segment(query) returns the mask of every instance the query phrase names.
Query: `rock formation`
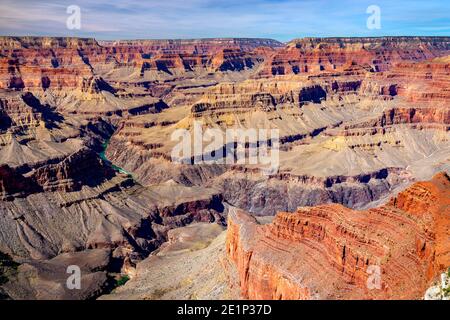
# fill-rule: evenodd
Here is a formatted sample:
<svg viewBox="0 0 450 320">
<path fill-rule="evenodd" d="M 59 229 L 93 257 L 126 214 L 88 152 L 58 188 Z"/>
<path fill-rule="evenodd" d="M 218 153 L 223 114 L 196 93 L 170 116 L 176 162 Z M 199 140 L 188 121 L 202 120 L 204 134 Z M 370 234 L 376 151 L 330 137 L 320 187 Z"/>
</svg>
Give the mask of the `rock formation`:
<svg viewBox="0 0 450 320">
<path fill-rule="evenodd" d="M 428 182 L 417 182 L 382 206 L 364 211 L 355 211 L 336 204 L 313 207 L 302 207 L 293 213 L 279 212 L 271 224 L 261 225 L 247 213 L 237 209 L 231 210 L 228 216 L 228 226 L 226 248 L 228 256 L 237 266 L 243 298 L 258 299 L 420 299 L 432 282 L 450 263 L 448 236 L 450 228 L 450 177 L 442 172 Z M 373 278 L 376 274 L 379 269 L 379 281 Z"/>
<path fill-rule="evenodd" d="M 240 299 L 239 287 L 229 285 L 234 277 L 223 271 L 224 267 L 233 268 L 224 255 L 225 248 L 224 243 L 226 233 L 220 226 L 203 223 L 197 223 L 185 227 L 174 229 L 169 232 L 169 240 L 149 257 L 138 264 L 136 271 L 129 282 L 125 286 L 118 288 L 111 294 L 100 296 L 101 300 L 147 299 L 151 300 L 198 299 Z"/>
<path fill-rule="evenodd" d="M 362 67 L 376 72 L 389 70 L 391 66 L 403 61 L 420 61 L 436 57 L 449 50 L 449 37 L 383 37 L 379 38 L 307 38 L 292 40 L 286 47 L 282 49 L 265 62 L 261 75 L 291 74 L 344 71 L 356 66 Z"/>
<path fill-rule="evenodd" d="M 14 37 L 1 36 L 0 41 L 0 253 L 8 254 L 19 266 L 0 290 L 0 295 L 12 298 L 47 298 L 48 288 L 54 290 L 53 298 L 92 298 L 111 290 L 116 277 L 134 274 L 141 260 L 152 261 L 152 254 L 171 237 L 171 229 L 186 227 L 194 222 L 214 222 L 221 226 L 226 225 L 226 207 L 230 205 L 247 211 L 256 216 L 274 215 L 279 211 L 295 211 L 297 207 L 337 203 L 355 209 L 374 207 L 418 180 L 427 180 L 439 171 L 449 171 L 450 83 L 450 39 L 446 37 L 314 38 L 294 40 L 286 44 L 270 39 L 219 39 L 97 41 L 89 38 Z M 225 138 L 227 129 L 279 129 L 279 170 L 265 176 L 258 164 L 191 163 L 196 159 L 209 159 L 213 154 L 203 151 L 182 163 L 173 163 L 170 153 L 177 142 L 170 137 L 176 129 L 186 129 L 192 135 L 196 121 L 202 122 L 202 130 L 214 128 Z M 89 289 L 73 296 L 63 288 L 63 266 L 67 261 L 92 261 L 84 270 L 91 277 Z M 257 141 L 244 143 L 245 153 L 251 146 L 273 143 L 259 136 Z M 218 252 L 221 243 L 218 239 L 214 248 L 203 248 L 208 252 Z M 226 149 L 228 145 L 221 143 L 214 152 Z"/>
</svg>

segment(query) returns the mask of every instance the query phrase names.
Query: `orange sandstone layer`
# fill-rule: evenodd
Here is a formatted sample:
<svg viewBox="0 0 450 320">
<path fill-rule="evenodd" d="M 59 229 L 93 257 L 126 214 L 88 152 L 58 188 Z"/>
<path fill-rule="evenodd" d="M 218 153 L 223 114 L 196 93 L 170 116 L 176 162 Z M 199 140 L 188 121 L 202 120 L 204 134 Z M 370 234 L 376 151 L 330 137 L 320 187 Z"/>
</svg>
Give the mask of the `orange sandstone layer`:
<svg viewBox="0 0 450 320">
<path fill-rule="evenodd" d="M 240 71 L 251 68 L 256 64 L 264 60 L 265 54 L 264 50 L 251 52 L 260 47 L 274 48 L 283 47 L 282 43 L 269 39 L 217 39 L 171 40 L 104 41 L 99 43 L 94 39 L 72 38 L 34 37 L 13 37 L 1 36 L 0 41 L 0 88 L 5 88 L 17 90 L 33 90 L 37 91 L 50 89 L 59 90 L 78 90 L 82 92 L 95 93 L 102 91 L 114 91 L 98 74 L 99 70 L 108 71 L 125 67 L 132 67 L 142 77 L 146 71 L 155 71 L 170 74 L 175 70 L 182 73 L 192 71 L 196 69 L 207 69 L 212 72 L 233 71 Z"/>
<path fill-rule="evenodd" d="M 385 71 L 397 63 L 405 61 L 420 61 L 425 60 L 446 54 L 450 48 L 450 37 L 400 37 L 358 38 L 306 38 L 293 40 L 265 61 L 260 73 L 263 76 L 309 73 L 331 72 L 351 70 L 357 65 L 374 72 Z"/>
<path fill-rule="evenodd" d="M 352 210 L 336 204 L 299 208 L 296 213 L 279 212 L 271 224 L 261 225 L 252 217 L 243 211 L 236 209 L 229 212 L 226 245 L 227 256 L 236 264 L 239 273 L 241 293 L 244 298 L 255 299 L 420 299 L 437 275 L 450 265 L 450 177 L 442 172 L 429 181 L 416 183 L 390 200 L 386 205 L 364 211 Z M 376 283 L 376 271 L 380 270 L 380 282 Z"/>
</svg>

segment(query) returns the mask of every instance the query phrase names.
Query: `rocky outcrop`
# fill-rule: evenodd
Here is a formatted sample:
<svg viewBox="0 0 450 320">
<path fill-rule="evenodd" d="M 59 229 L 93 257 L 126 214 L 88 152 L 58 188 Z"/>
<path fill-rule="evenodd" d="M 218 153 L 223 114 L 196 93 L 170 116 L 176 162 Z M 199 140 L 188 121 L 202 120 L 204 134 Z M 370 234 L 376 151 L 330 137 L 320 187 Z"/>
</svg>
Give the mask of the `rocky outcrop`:
<svg viewBox="0 0 450 320">
<path fill-rule="evenodd" d="M 0 51 L 2 57 L 0 63 L 0 88 L 8 88 L 18 90 L 26 89 L 31 90 L 44 91 L 48 89 L 62 90 L 73 89 L 81 89 L 84 79 L 93 76 L 92 68 L 89 64 L 88 59 L 81 53 L 84 48 L 100 48 L 94 39 L 66 38 L 28 37 L 0 37 Z"/>
<path fill-rule="evenodd" d="M 424 300 L 450 300 L 450 267 L 447 271 L 442 273 L 440 279 L 437 279 L 436 284 L 427 289 L 427 290 L 424 296 Z"/>
<path fill-rule="evenodd" d="M 251 299 L 420 299 L 435 278 L 450 265 L 450 254 L 448 240 L 448 233 L 450 226 L 449 204 L 450 194 L 450 177 L 442 172 L 428 182 L 419 182 L 399 194 L 386 205 L 365 211 L 353 211 L 339 205 L 325 205 L 307 208 L 303 207 L 292 213 L 279 212 L 271 224 L 260 225 L 248 213 L 235 209 L 228 214 L 228 230 L 226 248 L 228 256 L 238 267 L 242 296 Z"/>
<path fill-rule="evenodd" d="M 236 71 L 252 68 L 264 60 L 265 52 L 257 49 L 261 47 L 274 48 L 280 48 L 284 44 L 271 39 L 218 39 L 154 40 L 107 41 L 99 41 L 103 48 L 102 52 L 89 59 L 93 65 L 101 69 L 101 65 L 111 64 L 118 68 L 125 65 L 133 67 L 139 73 L 140 77 L 145 77 L 147 73 L 157 72 L 168 75 L 173 75 L 203 71 L 215 72 Z"/>
<path fill-rule="evenodd" d="M 67 192 L 80 190 L 84 185 L 94 186 L 98 185 L 105 181 L 110 179 L 115 175 L 114 171 L 111 167 L 107 166 L 98 158 L 97 154 L 86 148 L 68 156 L 58 163 L 52 163 L 41 166 L 31 171 L 27 176 L 45 191 L 52 191 L 61 190 Z"/>
<path fill-rule="evenodd" d="M 237 71 L 241 71 L 246 69 L 250 69 L 256 64 L 263 61 L 263 57 L 241 51 L 240 49 L 224 49 L 219 52 L 208 55 L 203 55 L 183 53 L 177 54 L 168 53 L 158 54 L 149 59 L 144 59 L 140 71 L 142 77 L 146 71 L 159 71 L 171 74 L 176 70 L 180 70 L 184 72 L 189 72 L 198 69 L 204 69 L 214 72 Z"/>
<path fill-rule="evenodd" d="M 445 132 L 449 130 L 450 126 L 450 108 L 438 108 L 429 106 L 431 107 L 396 107 L 384 111 L 381 116 L 375 117 L 365 120 L 347 124 L 339 126 L 339 128 L 333 128 L 327 129 L 324 133 L 325 135 L 334 136 L 358 136 L 367 134 L 372 135 L 379 133 L 385 133 L 394 130 L 395 125 L 404 124 L 410 125 L 411 128 L 424 129 L 430 129 L 441 130 Z"/>
<path fill-rule="evenodd" d="M 217 179 L 216 186 L 220 186 L 224 198 L 229 204 L 247 211 L 256 216 L 263 216 L 274 215 L 280 211 L 292 211 L 301 206 L 313 206 L 326 203 L 338 203 L 350 208 L 359 208 L 375 201 L 383 199 L 396 189 L 411 181 L 412 177 L 399 168 L 389 168 L 354 176 L 340 176 L 316 177 L 305 175 L 300 176 L 284 173 L 268 178 L 257 178 L 251 175 L 236 171 L 231 174 L 225 174 Z"/>
<path fill-rule="evenodd" d="M 101 296 L 100 300 L 169 300 L 192 299 L 219 300 L 224 299 L 239 299 L 239 287 L 229 287 L 231 277 L 223 270 L 224 263 L 231 268 L 233 264 L 229 264 L 224 255 L 225 232 L 221 226 L 207 223 L 195 223 L 188 226 L 174 229 L 169 232 L 169 239 L 153 254 L 138 264 L 135 271 L 131 276 L 131 280 L 124 286 L 118 288 L 110 294 Z"/>
<path fill-rule="evenodd" d="M 419 63 L 403 62 L 398 64 L 388 72 L 386 76 L 389 81 L 395 81 L 398 94 L 405 97 L 409 101 L 423 103 L 444 103 L 449 100 L 450 96 L 449 88 L 450 86 L 450 56 L 448 55 Z"/>
<path fill-rule="evenodd" d="M 0 37 L 0 250 L 25 265 L 18 273 L 39 278 L 35 287 L 19 277 L 17 283 L 33 297 L 46 297 L 46 284 L 54 288 L 55 296 L 69 297 L 50 277 L 62 278 L 45 272 L 58 256 L 95 250 L 105 250 L 101 273 L 94 276 L 93 289 L 73 298 L 96 297 L 111 269 L 132 275 L 137 263 L 159 248 L 170 236 L 170 230 L 197 222 L 225 224 L 225 202 L 258 215 L 273 215 L 279 211 L 294 211 L 299 206 L 339 203 L 349 208 L 367 208 L 386 201 L 387 197 L 419 179 L 427 179 L 437 172 L 449 169 L 448 58 L 448 37 L 303 39 L 284 44 L 269 39 L 221 39 L 98 41 L 92 39 L 33 37 Z M 278 170 L 267 176 L 262 173 L 263 165 L 247 163 L 233 164 L 210 163 L 192 164 L 197 159 L 210 159 L 213 155 L 205 150 L 186 157 L 186 163 L 173 163 L 171 154 L 177 142 L 171 136 L 178 129 L 186 129 L 192 134 L 197 121 L 202 122 L 202 130 L 213 128 L 225 137 L 227 128 L 240 128 L 244 139 L 248 130 L 277 129 L 280 140 Z M 245 152 L 255 145 L 274 143 L 263 135 L 254 142 L 244 142 Z M 226 142 L 217 146 L 215 153 L 235 144 Z M 12 287 L 7 294 L 13 297 L 20 297 Z M 88 274 L 95 273 L 96 266 L 85 269 Z M 345 213 L 349 209 L 335 207 Z M 288 280 L 278 280 L 288 286 Z"/>
<path fill-rule="evenodd" d="M 100 249 L 95 250 L 88 250 L 81 252 L 63 253 L 54 258 L 47 261 L 40 261 L 24 260 L 20 265 L 16 267 L 16 272 L 3 287 L 3 289 L 10 299 L 19 300 L 85 300 L 95 298 L 110 287 L 114 287 L 114 284 L 109 274 L 112 256 L 110 250 Z M 67 278 L 75 272 L 74 266 L 79 268 L 80 272 L 80 287 L 77 289 L 70 289 L 67 284 L 75 285 L 77 281 L 71 281 Z"/>
<path fill-rule="evenodd" d="M 39 192 L 43 191 L 43 188 L 36 183 L 33 179 L 25 177 L 12 168 L 5 164 L 0 167 L 0 194 L 1 200 L 10 200 L 15 198 L 13 197 L 22 196 L 22 197 L 32 193 Z"/>
<path fill-rule="evenodd" d="M 40 104 L 34 103 L 33 97 L 32 93 L 24 96 L 14 95 L 5 95 L 0 98 L 0 108 L 2 116 L 1 124 L 2 129 L 5 131 L 10 128 L 15 126 L 22 127 L 38 126 L 43 119 L 43 113 L 38 111 L 44 111 Z M 29 103 L 25 103 L 26 99 Z"/>
</svg>

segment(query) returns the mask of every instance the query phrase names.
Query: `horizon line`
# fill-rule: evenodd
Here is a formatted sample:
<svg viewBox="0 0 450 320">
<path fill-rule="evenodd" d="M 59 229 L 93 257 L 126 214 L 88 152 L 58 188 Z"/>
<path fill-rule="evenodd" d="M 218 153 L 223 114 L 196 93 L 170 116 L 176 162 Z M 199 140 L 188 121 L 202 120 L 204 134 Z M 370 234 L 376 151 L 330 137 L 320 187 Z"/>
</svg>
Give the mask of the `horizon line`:
<svg viewBox="0 0 450 320">
<path fill-rule="evenodd" d="M 178 41 L 201 40 L 269 40 L 281 43 L 288 43 L 295 40 L 310 39 L 368 39 L 391 38 L 450 38 L 450 35 L 391 35 L 369 36 L 311 36 L 295 37 L 287 41 L 282 41 L 275 38 L 265 37 L 214 37 L 184 38 L 125 38 L 107 39 L 94 37 L 72 36 L 40 35 L 6 35 L 0 34 L 0 37 L 7 38 L 56 38 L 88 39 L 92 39 L 98 41 L 112 42 L 127 41 L 144 41 L 148 40 L 155 41 Z"/>
</svg>

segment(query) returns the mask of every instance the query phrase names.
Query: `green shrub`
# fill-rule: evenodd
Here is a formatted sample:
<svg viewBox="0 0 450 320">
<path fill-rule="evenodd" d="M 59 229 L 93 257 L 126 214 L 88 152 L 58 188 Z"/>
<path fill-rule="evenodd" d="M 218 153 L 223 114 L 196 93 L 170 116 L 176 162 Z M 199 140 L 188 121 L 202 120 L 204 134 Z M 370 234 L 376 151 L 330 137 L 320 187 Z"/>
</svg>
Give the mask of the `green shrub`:
<svg viewBox="0 0 450 320">
<path fill-rule="evenodd" d="M 122 286 L 131 279 L 130 278 L 128 275 L 123 275 L 125 276 L 122 276 L 118 279 L 116 281 L 116 285 L 117 287 Z"/>
<path fill-rule="evenodd" d="M 449 297 L 450 295 L 450 287 L 445 288 L 443 290 L 443 294 L 445 297 Z"/>
</svg>

